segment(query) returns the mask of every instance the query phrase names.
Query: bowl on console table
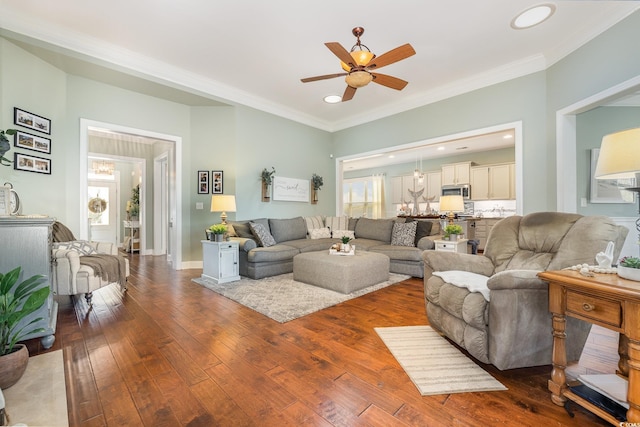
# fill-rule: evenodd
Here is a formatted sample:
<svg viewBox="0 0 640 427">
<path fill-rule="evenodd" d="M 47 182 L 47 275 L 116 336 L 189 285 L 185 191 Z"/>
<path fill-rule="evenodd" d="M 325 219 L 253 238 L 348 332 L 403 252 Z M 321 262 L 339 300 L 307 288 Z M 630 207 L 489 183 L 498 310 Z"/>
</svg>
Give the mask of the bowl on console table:
<svg viewBox="0 0 640 427">
<path fill-rule="evenodd" d="M 617 270 L 617 274 L 621 277 L 630 280 L 636 281 L 640 281 L 640 269 L 621 266 L 622 265 L 618 265 Z"/>
</svg>

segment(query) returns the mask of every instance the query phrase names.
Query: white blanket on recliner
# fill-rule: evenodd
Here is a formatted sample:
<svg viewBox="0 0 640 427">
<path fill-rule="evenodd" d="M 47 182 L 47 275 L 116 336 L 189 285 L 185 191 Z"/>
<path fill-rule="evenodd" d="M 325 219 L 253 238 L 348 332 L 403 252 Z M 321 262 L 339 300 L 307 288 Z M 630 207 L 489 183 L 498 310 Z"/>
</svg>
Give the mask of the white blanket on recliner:
<svg viewBox="0 0 640 427">
<path fill-rule="evenodd" d="M 454 286 L 467 288 L 471 292 L 477 292 L 481 293 L 486 301 L 490 301 L 490 293 L 487 284 L 489 277 L 478 274 L 465 271 L 459 271 L 453 270 L 451 271 L 442 271 L 434 272 L 433 275 L 440 277 L 446 282 Z"/>
</svg>

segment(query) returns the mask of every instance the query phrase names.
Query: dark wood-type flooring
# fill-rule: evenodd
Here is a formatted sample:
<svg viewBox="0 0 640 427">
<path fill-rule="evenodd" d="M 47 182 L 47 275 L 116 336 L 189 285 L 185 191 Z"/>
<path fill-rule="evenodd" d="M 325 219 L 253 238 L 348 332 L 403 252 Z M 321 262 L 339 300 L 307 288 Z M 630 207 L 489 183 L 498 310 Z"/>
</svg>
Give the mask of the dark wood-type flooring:
<svg viewBox="0 0 640 427">
<path fill-rule="evenodd" d="M 83 298 L 59 298 L 60 307 L 55 344 L 51 350 L 63 349 L 70 426 L 398 426 L 583 426 L 608 424 L 584 410 L 576 408 L 574 418 L 552 403 L 547 388 L 550 366 L 513 370 L 502 372 L 491 366 L 481 365 L 507 387 L 508 391 L 454 394 L 422 397 L 374 331 L 373 327 L 420 325 L 427 324 L 421 279 L 412 279 L 290 322 L 281 324 L 190 281 L 201 274 L 201 270 L 172 271 L 161 257 L 130 255 L 132 272 L 128 291 L 124 296 L 116 285 L 95 292 L 93 308 L 89 308 Z M 27 342 L 32 356 L 44 352 L 36 339 Z M 603 364 L 608 369 L 613 364 L 604 357 Z"/>
</svg>

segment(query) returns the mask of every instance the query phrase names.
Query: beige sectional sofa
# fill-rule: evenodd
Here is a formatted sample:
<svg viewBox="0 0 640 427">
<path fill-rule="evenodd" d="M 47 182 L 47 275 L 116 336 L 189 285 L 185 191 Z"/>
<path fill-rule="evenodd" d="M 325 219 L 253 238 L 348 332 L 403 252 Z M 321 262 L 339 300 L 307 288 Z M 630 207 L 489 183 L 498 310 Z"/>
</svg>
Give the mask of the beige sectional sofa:
<svg viewBox="0 0 640 427">
<path fill-rule="evenodd" d="M 390 272 L 405 274 L 417 277 L 423 277 L 424 271 L 422 252 L 434 248 L 434 240 L 440 237 L 440 223 L 436 220 L 420 220 L 421 224 L 416 224 L 416 236 L 411 246 L 398 245 L 394 236 L 394 223 L 402 224 L 407 222 L 404 218 L 380 219 L 333 217 L 300 217 L 285 219 L 259 219 L 243 221 L 230 221 L 229 233 L 230 239 L 239 241 L 239 270 L 241 275 L 255 279 L 293 272 L 293 257 L 300 253 L 328 250 L 334 244 L 339 241 L 343 234 L 349 234 L 353 239 L 350 243 L 356 246 L 356 251 L 370 251 L 387 255 L 390 259 Z M 250 223 L 259 224 L 273 237 L 271 244 L 263 244 L 251 228 Z M 403 226 L 395 226 L 396 230 Z"/>
</svg>

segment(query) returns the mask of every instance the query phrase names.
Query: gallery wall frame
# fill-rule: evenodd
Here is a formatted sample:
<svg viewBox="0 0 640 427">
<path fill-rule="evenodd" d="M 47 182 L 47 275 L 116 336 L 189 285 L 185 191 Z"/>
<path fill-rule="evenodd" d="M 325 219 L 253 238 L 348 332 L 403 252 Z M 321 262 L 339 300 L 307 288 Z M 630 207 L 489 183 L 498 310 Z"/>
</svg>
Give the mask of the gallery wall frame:
<svg viewBox="0 0 640 427">
<path fill-rule="evenodd" d="M 51 160 L 49 159 L 39 157 L 17 152 L 14 152 L 14 169 L 18 170 L 31 172 L 45 174 L 51 174 Z"/>
<path fill-rule="evenodd" d="M 214 194 L 223 194 L 223 171 L 219 170 L 214 170 L 212 171 L 211 172 L 211 193 Z"/>
<path fill-rule="evenodd" d="M 209 176 L 209 171 L 203 170 L 199 170 L 197 173 L 197 194 L 209 194 L 210 181 Z"/>
<path fill-rule="evenodd" d="M 51 120 L 46 118 L 19 108 L 14 106 L 14 124 L 51 135 Z"/>
<path fill-rule="evenodd" d="M 32 134 L 18 130 L 14 136 L 14 146 L 16 147 L 39 152 L 47 154 L 51 154 L 51 139 L 44 137 Z"/>
<path fill-rule="evenodd" d="M 591 150 L 591 164 L 590 187 L 590 203 L 635 203 L 635 193 L 633 192 L 624 190 L 624 187 L 636 187 L 636 182 L 635 178 L 623 179 L 595 179 L 595 172 L 600 150 L 598 147 Z"/>
</svg>

